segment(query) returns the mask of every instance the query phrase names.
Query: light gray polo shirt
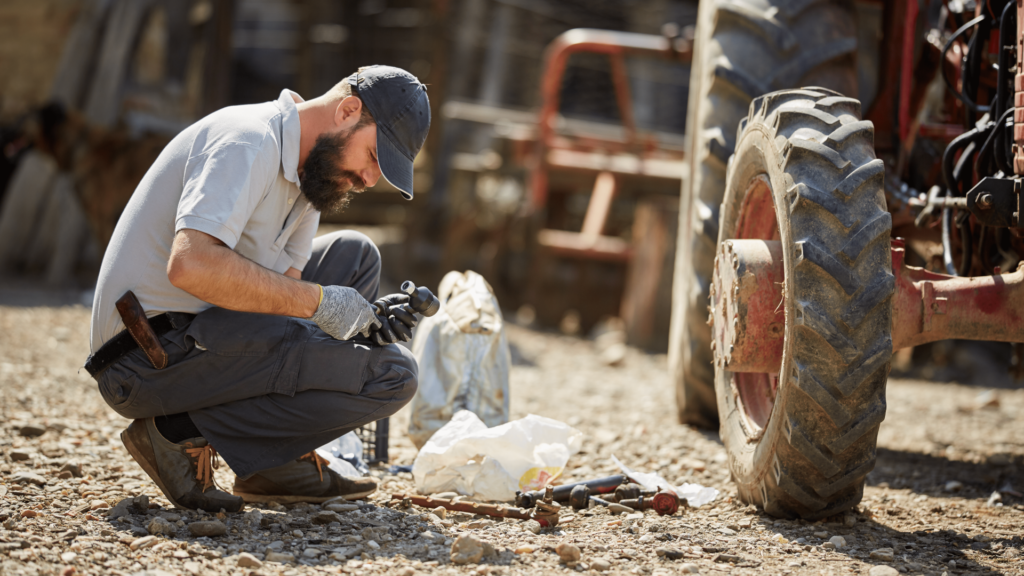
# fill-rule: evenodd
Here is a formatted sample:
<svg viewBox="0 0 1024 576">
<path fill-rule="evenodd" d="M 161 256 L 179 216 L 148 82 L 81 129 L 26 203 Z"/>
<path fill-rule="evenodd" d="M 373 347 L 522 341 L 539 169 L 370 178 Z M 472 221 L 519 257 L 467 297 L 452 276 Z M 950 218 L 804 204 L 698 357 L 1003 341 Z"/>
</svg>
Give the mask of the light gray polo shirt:
<svg viewBox="0 0 1024 576">
<path fill-rule="evenodd" d="M 166 271 L 174 235 L 181 229 L 194 229 L 216 237 L 234 251 L 264 267 L 283 274 L 290 268 L 302 270 L 310 257 L 312 243 L 319 221 L 319 214 L 300 193 L 298 175 L 300 125 L 296 103 L 303 99 L 290 90 L 284 90 L 276 101 L 224 108 L 207 116 L 177 135 L 164 149 L 142 179 L 119 220 L 103 259 L 94 299 L 90 343 L 93 352 L 124 328 L 114 303 L 127 291 L 132 289 L 149 317 L 168 311 L 197 313 L 213 306 L 170 284 Z"/>
</svg>

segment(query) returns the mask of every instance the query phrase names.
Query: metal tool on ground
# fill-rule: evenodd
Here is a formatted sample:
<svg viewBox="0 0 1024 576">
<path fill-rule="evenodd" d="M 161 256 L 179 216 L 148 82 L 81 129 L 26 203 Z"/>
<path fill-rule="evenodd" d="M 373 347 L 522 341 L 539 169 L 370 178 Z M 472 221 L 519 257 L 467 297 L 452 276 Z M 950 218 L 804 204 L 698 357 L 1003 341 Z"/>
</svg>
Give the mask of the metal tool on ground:
<svg viewBox="0 0 1024 576">
<path fill-rule="evenodd" d="M 400 494 L 392 494 L 392 500 L 408 501 L 412 504 L 427 508 L 435 508 L 439 506 L 448 510 L 498 517 L 503 517 L 527 520 L 535 519 L 531 513 L 520 508 L 497 505 L 457 501 L 398 493 Z M 557 524 L 557 515 L 554 523 Z"/>
<path fill-rule="evenodd" d="M 630 482 L 621 484 L 614 489 L 613 501 L 618 502 L 629 499 L 636 499 L 645 496 L 653 496 L 659 491 L 655 490 L 646 490 L 639 484 Z"/>
<path fill-rule="evenodd" d="M 675 493 L 665 490 L 658 492 L 652 496 L 642 495 L 635 499 L 628 499 L 620 500 L 618 504 L 637 510 L 643 511 L 650 509 L 663 516 L 675 514 L 678 510 L 680 505 L 680 499 Z"/>
<path fill-rule="evenodd" d="M 571 493 L 576 487 L 583 486 L 588 487 L 591 494 L 610 494 L 627 480 L 624 475 L 615 475 L 606 477 L 567 484 L 553 487 L 553 494 L 552 499 L 557 502 L 564 502 L 571 501 Z M 544 496 L 544 491 L 516 492 L 515 505 L 524 508 L 533 508 Z"/>
<path fill-rule="evenodd" d="M 536 502 L 532 518 L 543 526 L 554 526 L 558 524 L 561 505 L 553 499 L 553 487 L 549 485 L 545 489 L 544 497 Z"/>
<path fill-rule="evenodd" d="M 590 507 L 592 501 L 594 504 L 607 507 L 612 503 L 608 501 L 593 495 L 592 496 L 590 487 L 585 484 L 577 484 L 572 489 L 568 501 L 571 507 L 575 510 L 584 510 Z"/>
</svg>

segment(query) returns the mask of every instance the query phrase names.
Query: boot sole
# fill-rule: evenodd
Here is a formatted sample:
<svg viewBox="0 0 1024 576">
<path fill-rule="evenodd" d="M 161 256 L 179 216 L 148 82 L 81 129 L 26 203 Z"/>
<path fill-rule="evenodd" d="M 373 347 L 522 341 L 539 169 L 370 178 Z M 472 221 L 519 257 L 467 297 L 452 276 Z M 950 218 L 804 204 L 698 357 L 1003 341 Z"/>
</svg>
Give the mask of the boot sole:
<svg viewBox="0 0 1024 576">
<path fill-rule="evenodd" d="M 158 487 L 166 498 L 176 507 L 184 509 L 191 509 L 180 504 L 176 499 L 172 497 L 162 481 L 157 470 L 143 454 L 141 450 L 137 447 L 127 434 L 127 428 L 120 435 L 123 444 L 132 457 L 154 482 Z"/>
<path fill-rule="evenodd" d="M 319 497 L 295 495 L 275 495 L 253 494 L 235 491 L 232 492 L 233 495 L 241 497 L 246 503 L 271 503 L 288 504 L 301 502 L 314 503 L 322 503 L 334 499 L 342 498 L 346 500 L 357 500 L 374 493 L 377 489 L 361 492 L 343 495 L 323 496 Z"/>
</svg>

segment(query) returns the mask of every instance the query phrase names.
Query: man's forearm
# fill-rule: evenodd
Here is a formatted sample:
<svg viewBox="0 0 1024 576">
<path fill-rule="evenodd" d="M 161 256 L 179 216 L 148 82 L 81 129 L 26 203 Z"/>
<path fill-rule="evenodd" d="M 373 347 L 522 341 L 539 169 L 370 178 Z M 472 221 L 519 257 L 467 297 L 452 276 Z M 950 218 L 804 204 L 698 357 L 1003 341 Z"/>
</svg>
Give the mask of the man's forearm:
<svg viewBox="0 0 1024 576">
<path fill-rule="evenodd" d="M 168 268 L 168 276 L 172 284 L 200 299 L 225 309 L 309 318 L 316 312 L 320 298 L 320 289 L 317 285 L 288 277 L 265 268 L 231 250 L 211 236 L 192 230 L 183 230 L 176 235 Z"/>
</svg>

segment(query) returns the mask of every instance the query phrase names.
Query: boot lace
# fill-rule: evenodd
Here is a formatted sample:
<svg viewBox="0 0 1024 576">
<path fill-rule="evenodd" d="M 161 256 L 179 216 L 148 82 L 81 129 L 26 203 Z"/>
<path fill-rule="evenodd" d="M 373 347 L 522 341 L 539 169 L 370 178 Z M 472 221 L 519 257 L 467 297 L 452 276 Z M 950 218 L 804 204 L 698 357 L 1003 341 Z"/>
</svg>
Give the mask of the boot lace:
<svg viewBox="0 0 1024 576">
<path fill-rule="evenodd" d="M 300 457 L 299 460 L 306 459 L 311 460 L 316 465 L 319 475 L 320 481 L 323 482 L 323 468 L 325 465 L 329 465 L 329 461 L 322 457 L 314 450 Z"/>
<path fill-rule="evenodd" d="M 212 487 L 216 486 L 213 471 L 219 467 L 219 461 L 216 450 L 211 445 L 207 444 L 199 447 L 188 447 L 185 451 L 188 456 L 195 459 L 196 469 L 196 480 L 203 484 L 203 493 Z"/>
</svg>

